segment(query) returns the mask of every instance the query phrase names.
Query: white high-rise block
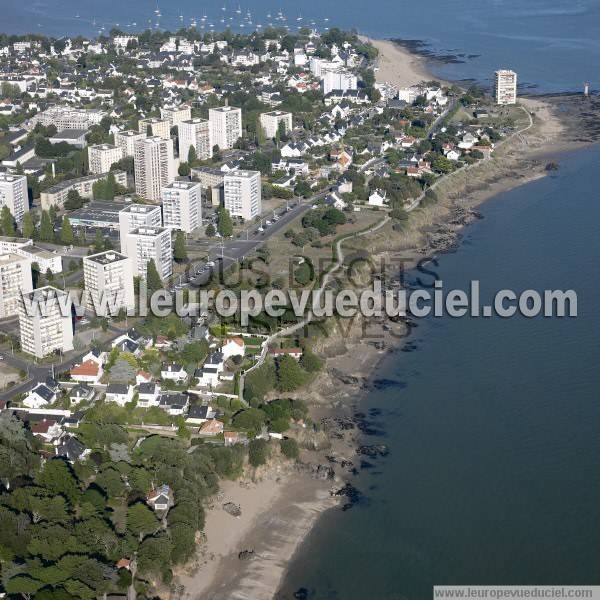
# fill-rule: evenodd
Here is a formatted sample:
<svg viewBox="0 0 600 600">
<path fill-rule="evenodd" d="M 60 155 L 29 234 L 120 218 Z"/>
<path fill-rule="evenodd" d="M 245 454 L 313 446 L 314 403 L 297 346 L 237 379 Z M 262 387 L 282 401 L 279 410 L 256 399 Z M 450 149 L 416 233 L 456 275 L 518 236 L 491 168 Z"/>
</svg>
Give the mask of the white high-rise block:
<svg viewBox="0 0 600 600">
<path fill-rule="evenodd" d="M 517 99 L 517 73 L 511 70 L 502 69 L 495 72 L 494 87 L 494 94 L 496 103 L 502 105 L 515 104 Z"/>
<path fill-rule="evenodd" d="M 172 253 L 171 234 L 170 230 L 162 227 L 141 227 L 134 230 L 127 235 L 126 242 L 126 250 L 125 254 L 132 259 L 133 272 L 134 276 L 139 276 L 145 278 L 147 274 L 147 266 L 150 260 L 154 260 L 159 276 L 164 280 L 172 275 Z"/>
<path fill-rule="evenodd" d="M 238 139 L 242 136 L 242 112 L 240 108 L 225 106 L 223 107 L 209 109 L 209 118 L 211 130 L 212 142 L 213 145 L 218 145 L 221 150 L 233 148 Z"/>
<path fill-rule="evenodd" d="M 239 170 L 227 173 L 224 177 L 224 206 L 229 212 L 231 216 L 240 217 L 246 220 L 250 220 L 255 217 L 260 215 L 262 210 L 262 189 L 260 172 L 256 171 L 249 171 Z"/>
<path fill-rule="evenodd" d="M 123 158 L 123 151 L 121 147 L 108 144 L 101 144 L 88 147 L 89 172 L 92 174 L 101 174 L 108 173 L 112 165 Z"/>
<path fill-rule="evenodd" d="M 191 110 L 190 106 L 183 105 L 176 107 L 160 108 L 161 118 L 169 121 L 171 126 L 177 126 L 183 121 L 191 119 Z"/>
<path fill-rule="evenodd" d="M 6 205 L 17 222 L 21 223 L 25 212 L 29 212 L 29 204 L 27 183 L 27 179 L 25 175 L 13 175 L 5 173 L 0 173 L 0 209 Z"/>
<path fill-rule="evenodd" d="M 275 138 L 279 129 L 280 123 L 283 123 L 286 133 L 292 130 L 293 124 L 292 117 L 292 113 L 277 110 L 260 114 L 260 123 L 264 130 L 267 138 Z"/>
<path fill-rule="evenodd" d="M 135 306 L 132 260 L 123 254 L 110 250 L 83 258 L 84 281 L 87 294 L 87 309 L 106 310 L 113 307 L 116 310 Z"/>
<path fill-rule="evenodd" d="M 190 233 L 201 226 L 202 222 L 201 191 L 201 185 L 199 182 L 179 181 L 175 181 L 162 189 L 163 217 L 164 227 L 174 229 L 180 230 L 186 233 Z"/>
<path fill-rule="evenodd" d="M 32 261 L 22 256 L 15 254 L 2 254 L 0 257 L 0 318 L 4 318 L 18 315 L 19 302 L 22 293 L 28 293 L 33 290 L 32 277 Z"/>
<path fill-rule="evenodd" d="M 135 229 L 142 227 L 162 227 L 162 218 L 160 206 L 143 204 L 131 204 L 122 209 L 119 213 L 119 225 L 121 248 L 121 252 L 126 252 L 126 239 L 128 234 Z"/>
<path fill-rule="evenodd" d="M 114 134 L 115 146 L 121 148 L 124 156 L 131 157 L 135 157 L 135 143 L 140 140 L 146 137 L 146 132 L 137 132 L 133 130 L 118 131 Z"/>
<path fill-rule="evenodd" d="M 72 303 L 67 293 L 50 286 L 46 286 L 32 291 L 22 296 L 19 305 L 19 318 L 21 347 L 25 352 L 37 357 L 42 358 L 56 351 L 65 352 L 73 350 L 73 322 L 71 312 Z"/>
<path fill-rule="evenodd" d="M 193 146 L 195 150 L 197 158 L 201 160 L 205 160 L 211 158 L 213 145 L 212 140 L 210 123 L 207 119 L 196 118 L 181 122 L 178 126 L 179 142 L 179 154 L 181 162 L 187 162 L 190 148 Z"/>
<path fill-rule="evenodd" d="M 150 127 L 150 133 L 149 137 L 157 136 L 167 140 L 171 139 L 171 124 L 169 120 L 165 119 L 152 118 L 142 119 L 138 121 L 138 131 L 147 135 Z"/>
<path fill-rule="evenodd" d="M 135 142 L 135 155 L 134 160 L 136 193 L 146 199 L 156 201 L 160 200 L 160 193 L 163 186 L 175 180 L 176 174 L 172 139 L 165 140 L 159 137 L 149 137 Z"/>
</svg>

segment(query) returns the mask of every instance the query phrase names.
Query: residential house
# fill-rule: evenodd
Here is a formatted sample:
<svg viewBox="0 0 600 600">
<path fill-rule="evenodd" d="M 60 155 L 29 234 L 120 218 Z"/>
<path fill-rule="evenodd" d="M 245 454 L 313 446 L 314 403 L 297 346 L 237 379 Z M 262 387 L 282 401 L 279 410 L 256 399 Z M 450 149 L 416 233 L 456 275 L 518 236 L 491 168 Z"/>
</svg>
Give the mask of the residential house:
<svg viewBox="0 0 600 600">
<path fill-rule="evenodd" d="M 133 386 L 125 384 L 114 383 L 110 383 L 106 389 L 105 402 L 113 402 L 122 407 L 133 400 L 134 392 Z"/>
<path fill-rule="evenodd" d="M 57 443 L 64 434 L 62 426 L 55 420 L 44 418 L 37 421 L 30 421 L 29 426 L 31 431 L 34 436 L 40 438 L 45 443 Z"/>
<path fill-rule="evenodd" d="M 159 385 L 153 382 L 145 382 L 138 385 L 138 399 L 137 406 L 141 408 L 147 408 L 159 406 L 159 401 L 161 390 Z"/>
<path fill-rule="evenodd" d="M 174 498 L 173 493 L 169 485 L 165 484 L 152 489 L 147 495 L 146 500 L 148 505 L 155 511 L 167 511 L 170 507 L 174 505 Z"/>
<path fill-rule="evenodd" d="M 71 404 L 77 405 L 83 402 L 91 401 L 94 396 L 94 390 L 87 386 L 82 384 L 80 384 L 71 389 L 68 394 Z"/>
<path fill-rule="evenodd" d="M 269 353 L 272 357 L 277 358 L 285 356 L 290 356 L 295 359 L 299 361 L 303 354 L 302 348 L 273 348 L 269 349 Z"/>
<path fill-rule="evenodd" d="M 225 338 L 221 348 L 221 352 L 223 355 L 223 360 L 226 361 L 235 356 L 239 356 L 243 357 L 245 354 L 245 343 L 242 337 Z"/>
<path fill-rule="evenodd" d="M 238 444 L 248 444 L 248 438 L 246 432 L 224 432 L 224 445 L 227 447 L 232 446 Z"/>
<path fill-rule="evenodd" d="M 79 460 L 83 460 L 87 458 L 91 452 L 85 445 L 74 437 L 70 437 L 55 447 L 55 456 L 64 458 L 72 464 Z"/>
<path fill-rule="evenodd" d="M 224 370 L 224 358 L 222 352 L 214 352 L 207 358 L 202 368 L 196 371 L 195 376 L 198 380 L 200 386 L 215 387 L 218 383 L 219 374 Z"/>
<path fill-rule="evenodd" d="M 103 370 L 101 364 L 91 360 L 88 360 L 72 368 L 70 372 L 71 379 L 76 382 L 81 383 L 97 384 L 100 380 L 103 374 Z"/>
<path fill-rule="evenodd" d="M 56 401 L 56 392 L 51 389 L 44 384 L 40 384 L 31 390 L 23 401 L 23 405 L 29 408 L 38 409 L 53 403 Z"/>
<path fill-rule="evenodd" d="M 195 425 L 200 425 L 208 421 L 215 419 L 216 415 L 216 411 L 209 406 L 192 406 L 189 410 L 186 419 L 186 424 Z"/>
<path fill-rule="evenodd" d="M 166 380 L 173 381 L 177 383 L 182 383 L 186 380 L 188 376 L 185 370 L 181 365 L 173 363 L 174 364 L 167 364 L 162 366 L 161 371 L 161 379 Z"/>
<path fill-rule="evenodd" d="M 159 407 L 170 415 L 173 416 L 180 416 L 185 414 L 189 407 L 189 398 L 186 394 L 180 393 L 174 394 L 162 394 L 159 399 Z"/>
</svg>

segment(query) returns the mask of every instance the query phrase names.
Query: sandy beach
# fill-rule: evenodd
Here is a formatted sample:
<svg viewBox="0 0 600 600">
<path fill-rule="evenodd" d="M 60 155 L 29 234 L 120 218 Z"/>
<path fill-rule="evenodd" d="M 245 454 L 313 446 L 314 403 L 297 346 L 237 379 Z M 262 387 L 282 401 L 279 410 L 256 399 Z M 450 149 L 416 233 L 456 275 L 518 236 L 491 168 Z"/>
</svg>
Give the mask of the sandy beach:
<svg viewBox="0 0 600 600">
<path fill-rule="evenodd" d="M 314 479 L 289 467 L 271 468 L 261 473 L 259 480 L 225 481 L 213 507 L 207 510 L 204 542 L 200 544 L 197 561 L 176 578 L 176 584 L 185 586 L 185 591 L 178 597 L 190 600 L 266 600 L 272 598 L 279 585 L 289 561 L 297 548 L 323 511 L 336 505 L 338 501 L 329 494 L 332 483 Z M 242 515 L 234 518 L 221 508 L 226 501 L 240 505 Z M 254 557 L 248 560 L 240 560 L 239 552 L 254 551 Z"/>
<path fill-rule="evenodd" d="M 379 40 L 364 37 L 363 39 L 373 45 L 379 52 L 377 64 L 376 79 L 378 83 L 388 83 L 393 85 L 398 88 L 404 88 L 435 79 L 440 80 L 428 72 L 425 59 L 408 51 L 397 44 L 389 40 Z"/>
</svg>

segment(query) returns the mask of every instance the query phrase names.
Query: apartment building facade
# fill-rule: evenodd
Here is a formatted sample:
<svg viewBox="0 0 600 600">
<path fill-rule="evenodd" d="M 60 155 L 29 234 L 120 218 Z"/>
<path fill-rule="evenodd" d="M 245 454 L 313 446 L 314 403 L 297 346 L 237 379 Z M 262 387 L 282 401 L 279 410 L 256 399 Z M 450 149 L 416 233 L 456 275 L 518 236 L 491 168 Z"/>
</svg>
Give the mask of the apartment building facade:
<svg viewBox="0 0 600 600">
<path fill-rule="evenodd" d="M 180 230 L 186 233 L 190 233 L 202 225 L 201 185 L 199 182 L 179 181 L 175 181 L 162 189 L 163 225 L 167 228 Z"/>
<path fill-rule="evenodd" d="M 224 177 L 224 206 L 229 212 L 231 216 L 239 217 L 248 220 L 260 215 L 262 210 L 262 190 L 260 172 L 256 171 L 251 171 L 239 170 L 226 173 Z"/>
<path fill-rule="evenodd" d="M 135 301 L 133 278 L 132 260 L 123 254 L 110 250 L 83 258 L 84 283 L 87 294 L 87 309 L 92 310 L 104 310 L 112 308 L 117 312 L 122 308 L 134 307 Z"/>
<path fill-rule="evenodd" d="M 23 351 L 40 359 L 57 351 L 62 352 L 73 350 L 73 322 L 71 312 L 71 302 L 67 293 L 50 286 L 46 286 L 32 291 L 22 296 L 19 303 L 19 321 L 21 346 Z"/>
<path fill-rule="evenodd" d="M 175 180 L 176 172 L 173 151 L 173 140 L 154 136 L 138 140 L 135 145 L 135 151 L 134 164 L 136 193 L 145 199 L 159 201 L 162 187 Z"/>
</svg>

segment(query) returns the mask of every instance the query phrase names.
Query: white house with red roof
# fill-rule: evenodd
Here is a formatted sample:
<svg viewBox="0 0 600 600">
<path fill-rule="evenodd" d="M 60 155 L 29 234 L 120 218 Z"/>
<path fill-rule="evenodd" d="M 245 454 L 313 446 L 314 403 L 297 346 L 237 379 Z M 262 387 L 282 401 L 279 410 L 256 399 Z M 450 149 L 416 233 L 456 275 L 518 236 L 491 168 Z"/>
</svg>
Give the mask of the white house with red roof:
<svg viewBox="0 0 600 600">
<path fill-rule="evenodd" d="M 78 365 L 77 365 L 70 370 L 70 375 L 72 380 L 78 383 L 98 384 L 103 374 L 103 369 L 101 364 L 92 360 L 88 360 Z"/>
<path fill-rule="evenodd" d="M 245 343 L 242 337 L 233 337 L 224 339 L 221 351 L 223 355 L 223 360 L 226 361 L 230 358 L 234 356 L 245 356 Z"/>
</svg>

